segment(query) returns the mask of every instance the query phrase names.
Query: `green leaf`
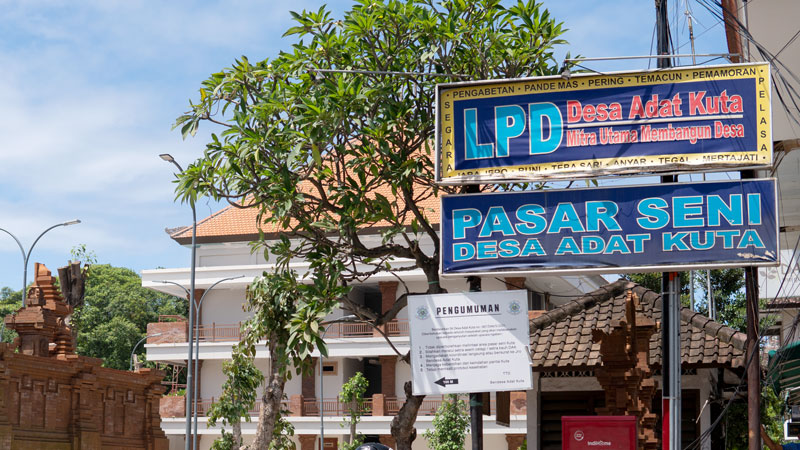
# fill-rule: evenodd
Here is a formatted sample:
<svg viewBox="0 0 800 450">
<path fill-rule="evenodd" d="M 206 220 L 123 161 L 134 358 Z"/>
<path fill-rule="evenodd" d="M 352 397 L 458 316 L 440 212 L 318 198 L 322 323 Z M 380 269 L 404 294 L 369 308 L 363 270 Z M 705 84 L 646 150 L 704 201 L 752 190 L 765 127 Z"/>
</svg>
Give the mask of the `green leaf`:
<svg viewBox="0 0 800 450">
<path fill-rule="evenodd" d="M 316 165 L 321 166 L 322 164 L 320 152 L 318 146 L 314 143 L 312 143 L 312 156 Z"/>
</svg>

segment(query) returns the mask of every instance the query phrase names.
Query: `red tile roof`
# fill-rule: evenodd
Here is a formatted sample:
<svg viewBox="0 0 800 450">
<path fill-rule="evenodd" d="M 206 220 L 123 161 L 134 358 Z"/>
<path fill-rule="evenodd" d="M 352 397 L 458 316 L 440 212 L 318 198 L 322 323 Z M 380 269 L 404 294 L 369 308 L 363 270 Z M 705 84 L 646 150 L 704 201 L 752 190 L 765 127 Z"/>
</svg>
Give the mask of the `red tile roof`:
<svg viewBox="0 0 800 450">
<path fill-rule="evenodd" d="M 229 206 L 198 222 L 197 227 L 197 243 L 222 242 L 234 242 L 251 241 L 257 239 L 259 235 L 259 229 L 267 235 L 273 235 L 285 230 L 281 230 L 275 223 L 257 223 L 258 207 L 251 207 L 245 208 Z M 440 205 L 438 197 L 433 196 L 429 189 L 425 190 L 419 189 L 417 206 L 428 219 L 431 225 L 436 227 L 440 222 Z M 191 242 L 192 227 L 188 226 L 167 231 L 170 237 L 182 244 L 187 244 Z M 384 196 L 390 201 L 398 201 L 392 193 L 390 185 L 383 185 L 374 191 Z M 364 228 L 367 229 L 379 229 L 391 225 L 385 221 L 379 221 Z M 411 213 L 407 213 L 402 219 L 403 225 L 410 226 L 414 217 Z M 404 206 L 403 200 L 399 200 L 398 209 L 402 210 Z"/>
<path fill-rule="evenodd" d="M 619 280 L 531 320 L 531 353 L 534 371 L 563 371 L 591 369 L 602 364 L 600 357 L 600 345 L 592 340 L 592 329 L 602 329 L 609 332 L 612 320 L 625 318 L 625 302 L 628 290 L 632 290 L 640 299 L 645 315 L 659 323 L 661 319 L 661 296 L 637 284 L 624 280 Z M 682 365 L 692 367 L 710 367 L 715 366 L 740 367 L 744 365 L 745 334 L 731 329 L 687 308 L 681 308 L 681 331 Z M 650 361 L 653 366 L 661 366 L 661 333 L 657 332 L 650 339 Z"/>
</svg>

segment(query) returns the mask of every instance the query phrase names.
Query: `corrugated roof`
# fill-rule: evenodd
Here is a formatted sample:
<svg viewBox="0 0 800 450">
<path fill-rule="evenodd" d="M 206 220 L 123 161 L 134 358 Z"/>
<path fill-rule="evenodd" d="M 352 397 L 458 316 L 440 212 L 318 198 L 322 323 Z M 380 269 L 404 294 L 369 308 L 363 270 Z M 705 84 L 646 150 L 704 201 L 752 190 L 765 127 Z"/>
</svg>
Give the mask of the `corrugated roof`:
<svg viewBox="0 0 800 450">
<path fill-rule="evenodd" d="M 591 331 L 595 328 L 610 332 L 612 320 L 625 319 L 625 302 L 628 290 L 639 297 L 644 315 L 657 322 L 661 321 L 661 295 L 626 280 L 619 280 L 531 320 L 531 353 L 534 371 L 589 369 L 601 365 L 600 344 L 593 341 Z M 687 308 L 681 308 L 681 323 L 682 365 L 687 366 L 716 366 L 743 367 L 746 335 L 714 321 Z M 657 332 L 650 339 L 650 361 L 653 366 L 661 366 L 661 333 Z"/>
</svg>

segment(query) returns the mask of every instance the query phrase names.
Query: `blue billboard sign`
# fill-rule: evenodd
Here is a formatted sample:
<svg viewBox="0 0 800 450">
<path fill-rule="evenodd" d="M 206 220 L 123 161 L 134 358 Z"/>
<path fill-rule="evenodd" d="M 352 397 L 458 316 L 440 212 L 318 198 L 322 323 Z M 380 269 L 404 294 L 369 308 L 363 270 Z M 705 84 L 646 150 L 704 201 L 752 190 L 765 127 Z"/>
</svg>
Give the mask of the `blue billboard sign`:
<svg viewBox="0 0 800 450">
<path fill-rule="evenodd" d="M 569 78 L 549 77 L 442 84 L 437 88 L 437 181 L 444 184 L 483 183 L 600 176 L 614 174 L 692 170 L 737 169 L 772 165 L 769 64 L 759 63 L 711 67 L 698 67 L 642 72 L 573 75 Z"/>
<path fill-rule="evenodd" d="M 443 275 L 530 271 L 541 273 L 611 273 L 672 270 L 681 270 L 762 265 L 776 265 L 778 261 L 778 227 L 776 183 L 775 179 L 761 179 L 560 190 L 548 190 L 442 196 L 442 231 L 441 271 Z"/>
</svg>

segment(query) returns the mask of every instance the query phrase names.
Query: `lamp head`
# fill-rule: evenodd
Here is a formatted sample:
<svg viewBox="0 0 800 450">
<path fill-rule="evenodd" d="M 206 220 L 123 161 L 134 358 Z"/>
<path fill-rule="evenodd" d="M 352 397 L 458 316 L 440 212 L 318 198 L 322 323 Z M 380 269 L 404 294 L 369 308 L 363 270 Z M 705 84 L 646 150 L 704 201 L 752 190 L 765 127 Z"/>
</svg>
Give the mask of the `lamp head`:
<svg viewBox="0 0 800 450">
<path fill-rule="evenodd" d="M 565 64 L 562 68 L 560 72 L 561 77 L 565 80 L 569 80 L 571 76 L 571 73 L 569 68 Z"/>
<path fill-rule="evenodd" d="M 72 220 L 62 223 L 63 226 L 67 226 L 81 223 L 81 220 L 77 219 L 73 219 L 75 220 Z"/>
<path fill-rule="evenodd" d="M 352 315 L 348 315 L 338 318 L 336 318 L 326 322 L 323 322 L 324 325 L 328 325 L 336 323 L 351 322 L 358 322 L 361 320 L 355 315 L 350 314 Z"/>
<path fill-rule="evenodd" d="M 170 154 L 166 153 L 162 154 L 159 154 L 159 156 L 162 160 L 173 163 L 175 162 L 174 158 Z"/>
</svg>

